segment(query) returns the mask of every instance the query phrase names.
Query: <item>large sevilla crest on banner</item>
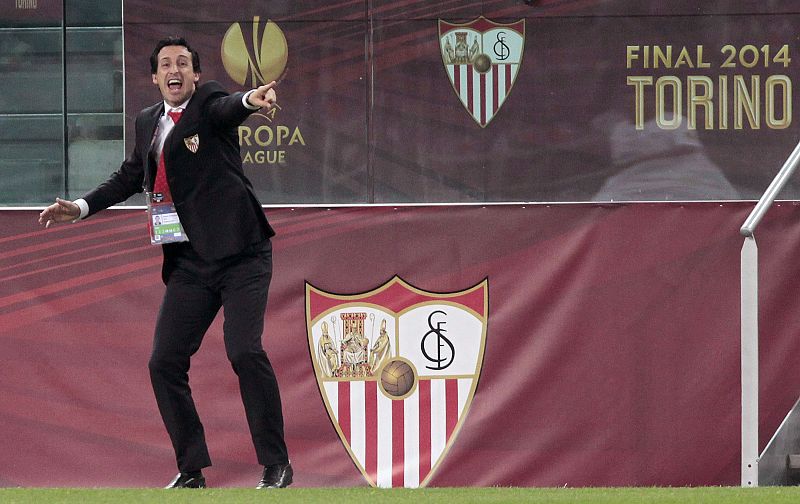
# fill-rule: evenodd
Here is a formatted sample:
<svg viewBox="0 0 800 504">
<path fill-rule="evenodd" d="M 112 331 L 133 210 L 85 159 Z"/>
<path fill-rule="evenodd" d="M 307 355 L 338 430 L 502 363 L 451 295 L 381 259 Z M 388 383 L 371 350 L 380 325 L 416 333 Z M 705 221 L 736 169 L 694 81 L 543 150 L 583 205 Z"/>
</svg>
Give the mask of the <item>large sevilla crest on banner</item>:
<svg viewBox="0 0 800 504">
<path fill-rule="evenodd" d="M 373 487 L 419 487 L 427 485 L 455 439 L 473 398 L 483 362 L 488 314 L 488 279 L 461 292 L 443 293 L 425 292 L 395 277 L 387 283 L 369 292 L 347 295 L 324 292 L 306 283 L 306 311 L 308 339 L 316 378 L 328 413 L 348 453 L 365 478 Z"/>
<path fill-rule="evenodd" d="M 456 94 L 473 119 L 482 127 L 486 127 L 495 116 L 509 95 L 519 72 L 524 51 L 525 31 L 525 19 L 509 24 L 495 23 L 482 16 L 468 23 L 456 24 L 439 19 L 439 35 L 441 52 L 445 69 Z"/>
</svg>

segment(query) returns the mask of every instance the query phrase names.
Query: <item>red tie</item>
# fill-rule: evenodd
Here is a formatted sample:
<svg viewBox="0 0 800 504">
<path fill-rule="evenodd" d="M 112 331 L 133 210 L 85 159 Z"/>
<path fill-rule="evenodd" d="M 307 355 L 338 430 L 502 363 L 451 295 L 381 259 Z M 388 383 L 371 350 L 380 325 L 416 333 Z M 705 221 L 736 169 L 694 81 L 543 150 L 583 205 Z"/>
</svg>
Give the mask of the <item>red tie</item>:
<svg viewBox="0 0 800 504">
<path fill-rule="evenodd" d="M 171 193 L 169 187 L 166 176 L 166 171 L 164 159 L 163 147 L 159 159 L 153 190 L 154 193 L 161 193 L 163 196 L 163 201 L 168 202 L 172 201 Z M 168 112 L 169 117 L 170 117 L 175 125 L 181 118 L 182 111 L 181 109 L 174 109 Z"/>
<path fill-rule="evenodd" d="M 176 123 L 180 120 L 183 110 L 181 109 L 173 109 L 168 112 L 169 116 L 172 120 L 174 124 L 178 124 Z"/>
</svg>

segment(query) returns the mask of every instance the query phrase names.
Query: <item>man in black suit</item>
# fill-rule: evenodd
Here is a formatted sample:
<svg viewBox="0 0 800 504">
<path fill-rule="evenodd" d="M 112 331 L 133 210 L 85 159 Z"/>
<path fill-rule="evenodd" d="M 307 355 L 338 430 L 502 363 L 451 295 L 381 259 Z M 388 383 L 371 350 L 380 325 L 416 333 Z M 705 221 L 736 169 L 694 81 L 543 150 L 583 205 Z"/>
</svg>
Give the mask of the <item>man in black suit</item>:
<svg viewBox="0 0 800 504">
<path fill-rule="evenodd" d="M 107 181 L 74 202 L 59 199 L 40 213 L 39 222 L 44 225 L 80 220 L 143 191 L 156 193 L 153 201 L 173 205 L 188 241 L 163 244 L 162 276 L 166 289 L 156 324 L 153 350 L 149 365 L 151 380 L 160 412 L 173 445 L 180 472 L 167 488 L 206 487 L 201 470 L 211 465 L 202 426 L 193 402 L 188 381 L 190 357 L 198 350 L 203 337 L 220 308 L 224 308 L 224 340 L 227 355 L 239 379 L 240 390 L 258 460 L 265 468 L 257 488 L 282 488 L 292 483 L 293 474 L 284 440 L 282 411 L 277 381 L 261 342 L 268 289 L 272 272 L 271 228 L 249 180 L 244 176 L 238 142 L 237 127 L 255 110 L 272 108 L 276 102 L 275 81 L 245 93 L 228 94 L 218 83 L 212 81 L 201 85 L 199 56 L 181 37 L 159 40 L 150 58 L 152 79 L 164 99 L 140 112 L 135 121 L 136 142 L 133 151 Z"/>
</svg>

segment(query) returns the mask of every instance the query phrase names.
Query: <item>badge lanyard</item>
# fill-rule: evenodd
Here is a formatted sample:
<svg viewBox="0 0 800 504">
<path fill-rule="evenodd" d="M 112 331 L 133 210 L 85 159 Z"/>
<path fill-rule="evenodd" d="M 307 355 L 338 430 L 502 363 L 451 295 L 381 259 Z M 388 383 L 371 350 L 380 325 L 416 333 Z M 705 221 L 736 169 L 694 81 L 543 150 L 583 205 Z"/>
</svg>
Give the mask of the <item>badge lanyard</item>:
<svg viewBox="0 0 800 504">
<path fill-rule="evenodd" d="M 164 201 L 164 195 L 161 193 L 146 191 L 148 226 L 151 244 L 158 245 L 189 241 L 181 223 L 173 202 L 171 201 Z M 158 136 L 159 128 L 157 126 L 152 141 L 151 148 Z"/>
</svg>

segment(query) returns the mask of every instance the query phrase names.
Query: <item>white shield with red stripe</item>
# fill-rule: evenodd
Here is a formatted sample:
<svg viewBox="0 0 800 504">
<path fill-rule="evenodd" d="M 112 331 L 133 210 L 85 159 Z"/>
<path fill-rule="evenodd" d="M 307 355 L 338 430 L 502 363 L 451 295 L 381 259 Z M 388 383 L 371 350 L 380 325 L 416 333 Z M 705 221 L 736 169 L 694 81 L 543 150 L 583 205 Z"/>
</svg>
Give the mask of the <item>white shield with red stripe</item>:
<svg viewBox="0 0 800 504">
<path fill-rule="evenodd" d="M 525 19 L 509 24 L 495 23 L 482 16 L 468 23 L 456 24 L 439 19 L 439 33 L 441 54 L 447 74 L 454 89 L 462 104 L 477 123 L 482 127 L 486 127 L 495 116 L 506 100 L 519 73 L 524 51 L 525 31 Z"/>
<path fill-rule="evenodd" d="M 328 414 L 353 462 L 373 487 L 419 487 L 427 485 L 455 439 L 473 399 L 483 361 L 488 313 L 488 279 L 461 292 L 433 293 L 416 288 L 395 276 L 387 283 L 369 292 L 352 295 L 332 294 L 306 284 L 306 309 L 308 337 L 315 373 Z"/>
</svg>

